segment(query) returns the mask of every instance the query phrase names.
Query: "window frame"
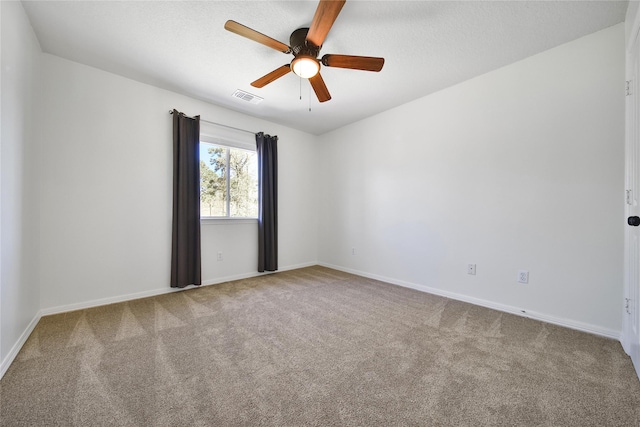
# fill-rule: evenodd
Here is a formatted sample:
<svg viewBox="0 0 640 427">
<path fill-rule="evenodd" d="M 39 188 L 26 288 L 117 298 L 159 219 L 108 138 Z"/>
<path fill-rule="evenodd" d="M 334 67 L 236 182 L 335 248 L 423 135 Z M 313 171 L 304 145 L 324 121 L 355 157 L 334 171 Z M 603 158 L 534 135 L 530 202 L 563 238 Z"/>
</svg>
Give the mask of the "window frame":
<svg viewBox="0 0 640 427">
<path fill-rule="evenodd" d="M 239 149 L 255 153 L 257 157 L 257 150 L 255 140 L 255 135 L 247 133 L 241 133 L 232 129 L 226 129 L 214 128 L 206 124 L 201 122 L 200 136 L 199 141 L 199 151 L 202 143 L 211 144 L 225 148 L 225 157 L 226 166 L 225 170 L 226 178 L 226 191 L 227 197 L 225 201 L 226 216 L 204 216 L 200 213 L 200 221 L 211 224 L 232 221 L 239 223 L 244 222 L 256 223 L 259 216 L 251 217 L 237 217 L 231 216 L 231 172 L 230 163 L 231 149 Z"/>
</svg>

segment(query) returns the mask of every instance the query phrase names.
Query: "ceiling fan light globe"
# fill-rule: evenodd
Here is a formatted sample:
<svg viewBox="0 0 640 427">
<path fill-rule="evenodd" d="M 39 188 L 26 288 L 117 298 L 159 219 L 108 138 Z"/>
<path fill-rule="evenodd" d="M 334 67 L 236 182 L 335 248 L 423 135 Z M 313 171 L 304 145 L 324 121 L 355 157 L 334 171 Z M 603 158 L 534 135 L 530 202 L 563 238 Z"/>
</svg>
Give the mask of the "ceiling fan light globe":
<svg viewBox="0 0 640 427">
<path fill-rule="evenodd" d="M 320 69 L 320 65 L 316 58 L 310 56 L 302 55 L 298 55 L 291 63 L 291 68 L 295 74 L 303 78 L 310 78 L 314 76 L 318 73 Z"/>
</svg>

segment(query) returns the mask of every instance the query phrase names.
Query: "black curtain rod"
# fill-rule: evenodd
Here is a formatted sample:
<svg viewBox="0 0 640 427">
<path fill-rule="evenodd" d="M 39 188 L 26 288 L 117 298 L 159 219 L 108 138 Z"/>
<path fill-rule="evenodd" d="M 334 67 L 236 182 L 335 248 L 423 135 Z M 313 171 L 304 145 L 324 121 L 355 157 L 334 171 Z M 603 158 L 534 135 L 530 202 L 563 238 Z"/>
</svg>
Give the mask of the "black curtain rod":
<svg viewBox="0 0 640 427">
<path fill-rule="evenodd" d="M 215 125 L 243 132 L 249 133 L 253 135 L 255 135 L 258 133 L 247 130 L 230 126 L 219 123 L 214 122 L 202 119 L 200 119 L 200 121 Z M 173 110 L 169 110 L 169 114 L 173 114 Z M 193 117 L 190 117 L 185 115 L 185 117 L 187 117 L 193 119 Z M 183 114 L 185 113 L 180 113 Z"/>
</svg>

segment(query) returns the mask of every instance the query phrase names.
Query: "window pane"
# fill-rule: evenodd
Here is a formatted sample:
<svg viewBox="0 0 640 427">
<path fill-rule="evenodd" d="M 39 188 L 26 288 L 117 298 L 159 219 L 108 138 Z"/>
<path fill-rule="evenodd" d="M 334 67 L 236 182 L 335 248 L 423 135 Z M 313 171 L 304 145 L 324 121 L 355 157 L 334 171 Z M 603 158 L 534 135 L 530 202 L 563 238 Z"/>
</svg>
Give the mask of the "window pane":
<svg viewBox="0 0 640 427">
<path fill-rule="evenodd" d="M 258 188 L 257 165 L 257 157 L 256 152 L 234 148 L 230 148 L 229 162 L 230 190 L 230 217 L 258 217 L 258 207 L 257 194 Z"/>
<path fill-rule="evenodd" d="M 227 154 L 227 148 L 205 143 L 200 143 L 200 188 L 201 216 L 227 216 L 226 207 L 226 200 L 227 184 L 226 180 Z"/>
<path fill-rule="evenodd" d="M 241 217 L 258 218 L 258 196 L 257 152 L 239 148 L 229 147 L 206 142 L 200 142 L 200 185 L 201 217 Z"/>
</svg>

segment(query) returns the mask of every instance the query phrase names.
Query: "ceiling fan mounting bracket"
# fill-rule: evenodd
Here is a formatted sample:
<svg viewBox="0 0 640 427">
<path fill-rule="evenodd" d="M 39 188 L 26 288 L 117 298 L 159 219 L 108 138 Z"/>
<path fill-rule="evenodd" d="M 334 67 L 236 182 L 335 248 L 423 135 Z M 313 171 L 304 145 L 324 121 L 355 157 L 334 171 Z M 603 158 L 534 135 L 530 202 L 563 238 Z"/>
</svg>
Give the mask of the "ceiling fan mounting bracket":
<svg viewBox="0 0 640 427">
<path fill-rule="evenodd" d="M 322 46 L 318 47 L 311 43 L 307 42 L 306 38 L 309 30 L 309 28 L 299 28 L 292 33 L 290 37 L 290 49 L 294 56 L 303 55 L 311 56 L 316 59 L 318 55 Z"/>
</svg>

